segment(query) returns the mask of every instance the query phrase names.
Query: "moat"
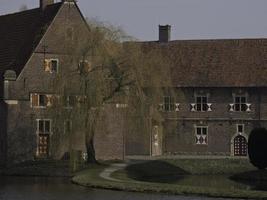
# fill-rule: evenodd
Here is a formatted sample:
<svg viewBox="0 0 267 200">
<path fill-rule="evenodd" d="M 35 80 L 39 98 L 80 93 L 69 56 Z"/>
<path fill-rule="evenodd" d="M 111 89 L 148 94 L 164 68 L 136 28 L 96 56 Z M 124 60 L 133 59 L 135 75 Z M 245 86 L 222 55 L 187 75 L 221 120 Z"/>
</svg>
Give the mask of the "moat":
<svg viewBox="0 0 267 200">
<path fill-rule="evenodd" d="M 147 200 L 151 199 L 156 200 L 205 200 L 203 199 L 212 200 L 219 199 L 217 198 L 196 197 L 182 196 L 178 196 L 158 194 L 151 194 L 135 193 L 115 191 L 101 190 L 97 190 L 78 186 L 71 183 L 68 178 L 46 178 L 24 177 L 0 177 L 0 200 L 56 200 L 60 199 L 69 200 L 121 200 Z"/>
</svg>

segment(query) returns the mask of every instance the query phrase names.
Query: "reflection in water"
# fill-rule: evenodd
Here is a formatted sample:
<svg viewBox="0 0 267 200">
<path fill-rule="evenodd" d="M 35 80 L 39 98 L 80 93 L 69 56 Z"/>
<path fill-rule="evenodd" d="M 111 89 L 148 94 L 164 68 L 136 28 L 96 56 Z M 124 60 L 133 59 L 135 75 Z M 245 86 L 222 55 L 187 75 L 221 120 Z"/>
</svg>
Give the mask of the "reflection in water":
<svg viewBox="0 0 267 200">
<path fill-rule="evenodd" d="M 62 199 L 67 200 L 212 200 L 215 198 L 195 197 L 189 197 L 173 196 L 157 194 L 150 194 L 134 193 L 113 191 L 101 190 L 96 190 L 78 186 L 71 184 L 69 180 L 65 178 L 36 178 L 28 177 L 30 178 L 20 177 L 0 177 L 0 200 L 58 200 Z"/>
</svg>

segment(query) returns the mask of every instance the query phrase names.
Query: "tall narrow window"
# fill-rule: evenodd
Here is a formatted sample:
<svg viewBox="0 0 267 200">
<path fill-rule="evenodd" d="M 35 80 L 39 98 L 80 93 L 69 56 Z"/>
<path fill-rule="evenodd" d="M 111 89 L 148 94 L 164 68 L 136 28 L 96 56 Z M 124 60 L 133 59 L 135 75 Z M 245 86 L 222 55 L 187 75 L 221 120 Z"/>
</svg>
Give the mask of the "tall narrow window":
<svg viewBox="0 0 267 200">
<path fill-rule="evenodd" d="M 208 143 L 208 127 L 206 126 L 196 126 L 195 128 L 196 144 L 203 145 L 207 145 Z"/>
<path fill-rule="evenodd" d="M 174 111 L 175 109 L 175 107 L 174 98 L 170 96 L 165 96 L 164 99 L 164 103 L 163 108 L 164 106 L 164 111 Z"/>
<path fill-rule="evenodd" d="M 51 120 L 47 119 L 44 120 L 42 119 L 38 120 L 37 121 L 37 136 L 38 140 L 37 147 L 37 157 L 42 158 L 47 158 L 49 155 L 49 145 L 50 141 L 51 127 Z"/>
<path fill-rule="evenodd" d="M 237 124 L 237 133 L 241 134 L 244 133 L 244 124 Z"/>
<path fill-rule="evenodd" d="M 71 132 L 72 128 L 72 124 L 71 120 L 65 120 L 64 123 L 64 132 L 65 134 L 69 134 Z"/>
</svg>

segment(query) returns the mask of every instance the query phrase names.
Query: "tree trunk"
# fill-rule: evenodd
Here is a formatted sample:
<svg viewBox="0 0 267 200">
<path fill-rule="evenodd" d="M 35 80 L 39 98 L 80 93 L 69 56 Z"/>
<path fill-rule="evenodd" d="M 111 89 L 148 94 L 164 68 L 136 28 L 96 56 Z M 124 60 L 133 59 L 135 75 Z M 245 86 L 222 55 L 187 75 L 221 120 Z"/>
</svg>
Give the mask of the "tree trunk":
<svg viewBox="0 0 267 200">
<path fill-rule="evenodd" d="M 92 164 L 98 163 L 95 156 L 94 142 L 94 138 L 92 137 L 90 138 L 86 141 L 87 157 L 88 155 L 87 160 L 88 163 L 94 163 Z"/>
</svg>

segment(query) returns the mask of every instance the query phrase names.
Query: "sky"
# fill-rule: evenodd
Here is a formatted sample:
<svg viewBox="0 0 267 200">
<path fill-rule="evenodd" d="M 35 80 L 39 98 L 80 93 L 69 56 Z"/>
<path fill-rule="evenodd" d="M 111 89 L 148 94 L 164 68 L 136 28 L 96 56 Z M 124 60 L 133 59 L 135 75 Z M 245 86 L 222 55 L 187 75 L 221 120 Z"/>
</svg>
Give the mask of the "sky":
<svg viewBox="0 0 267 200">
<path fill-rule="evenodd" d="M 78 0 L 78 4 L 82 12 L 85 17 L 92 18 L 109 23 L 120 27 L 130 35 L 140 40 L 158 40 L 158 25 L 170 24 L 172 28 L 171 40 L 190 39 L 211 39 L 234 38 L 267 38 L 267 0 Z M 39 6 L 39 0 L 0 0 L 0 15 L 17 12 L 23 4 L 29 8 L 34 8 Z"/>
</svg>

